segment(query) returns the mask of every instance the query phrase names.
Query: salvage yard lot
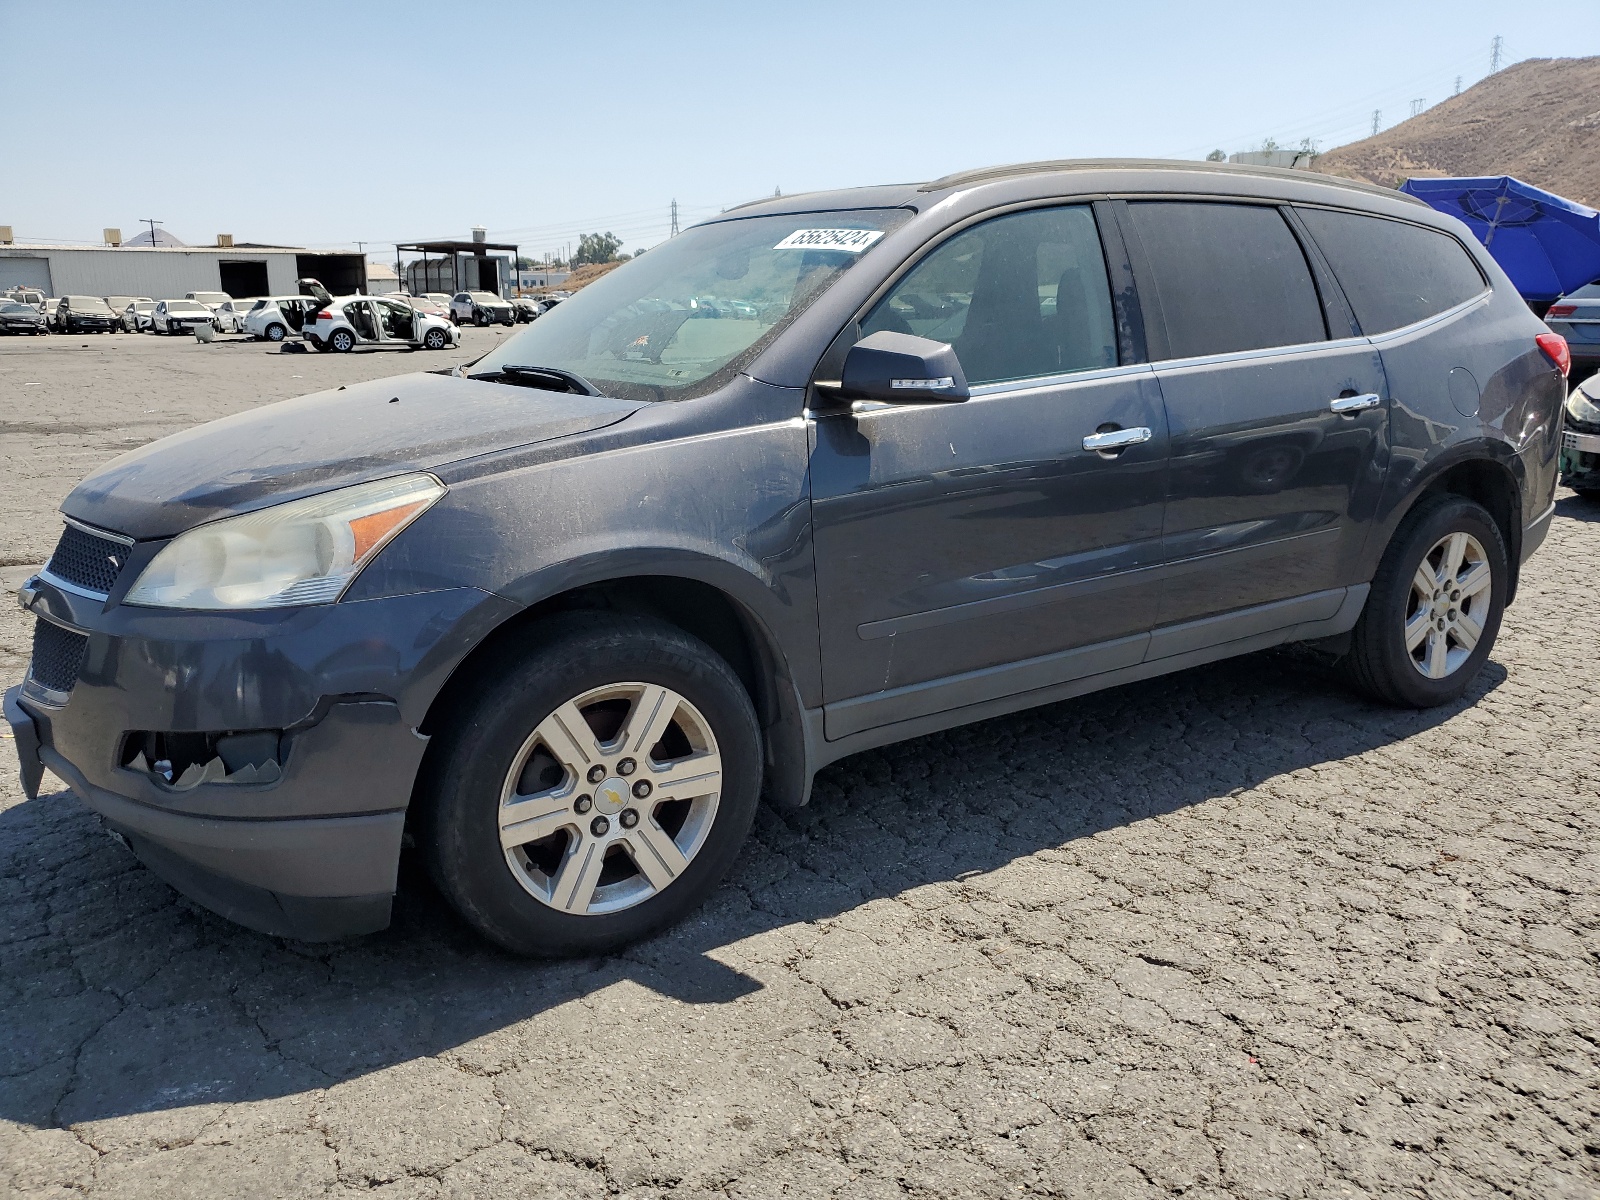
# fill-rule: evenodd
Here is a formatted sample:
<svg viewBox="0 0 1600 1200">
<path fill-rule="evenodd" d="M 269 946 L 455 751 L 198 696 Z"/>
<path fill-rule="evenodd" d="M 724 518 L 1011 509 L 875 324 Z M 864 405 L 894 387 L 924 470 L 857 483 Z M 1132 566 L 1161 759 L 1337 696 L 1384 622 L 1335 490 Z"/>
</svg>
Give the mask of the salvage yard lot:
<svg viewBox="0 0 1600 1200">
<path fill-rule="evenodd" d="M 760 814 L 751 842 L 713 902 L 681 927 L 614 958 L 551 964 L 509 959 L 448 916 L 409 862 L 390 931 L 336 947 L 289 943 L 248 932 L 196 908 L 145 872 L 53 778 L 37 801 L 23 800 L 8 750 L 0 763 L 0 1193 L 109 1196 L 942 1196 L 1594 1196 L 1600 1187 L 1600 850 L 1597 846 L 1600 506 L 1563 492 L 1548 543 L 1530 564 L 1489 666 L 1465 703 L 1421 714 L 1378 709 L 1341 690 L 1293 652 L 1257 655 L 988 722 L 849 759 L 823 772 L 808 810 Z M 474 358 L 504 333 L 467 329 L 463 350 L 437 354 L 293 355 L 260 344 L 98 336 L 0 341 L 0 581 L 13 590 L 47 557 L 60 529 L 53 510 L 81 475 L 125 448 L 268 400 Z M 31 622 L 9 602 L 0 611 L 0 688 L 20 681 Z"/>
</svg>

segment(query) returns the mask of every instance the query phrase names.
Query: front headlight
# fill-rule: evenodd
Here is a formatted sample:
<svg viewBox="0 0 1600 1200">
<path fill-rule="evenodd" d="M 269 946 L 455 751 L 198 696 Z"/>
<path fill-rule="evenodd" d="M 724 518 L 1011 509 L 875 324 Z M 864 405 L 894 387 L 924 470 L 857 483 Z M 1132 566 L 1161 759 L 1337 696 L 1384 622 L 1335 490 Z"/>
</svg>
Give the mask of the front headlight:
<svg viewBox="0 0 1600 1200">
<path fill-rule="evenodd" d="M 1600 409 L 1586 393 L 1581 386 L 1573 390 L 1567 399 L 1567 412 L 1575 420 L 1588 425 L 1600 425 Z"/>
<path fill-rule="evenodd" d="M 188 609 L 256 609 L 332 602 L 379 550 L 447 491 L 431 474 L 415 473 L 345 488 L 199 526 L 178 536 L 155 556 L 124 599 L 126 604 Z"/>
</svg>

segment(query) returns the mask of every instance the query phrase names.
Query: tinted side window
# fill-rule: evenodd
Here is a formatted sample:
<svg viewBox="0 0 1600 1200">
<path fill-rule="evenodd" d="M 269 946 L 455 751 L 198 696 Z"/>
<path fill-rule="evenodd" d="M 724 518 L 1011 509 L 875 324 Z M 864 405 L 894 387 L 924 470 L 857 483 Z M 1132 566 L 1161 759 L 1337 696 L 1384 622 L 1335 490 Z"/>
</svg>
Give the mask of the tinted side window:
<svg viewBox="0 0 1600 1200">
<path fill-rule="evenodd" d="M 1271 206 L 1151 201 L 1130 204 L 1135 229 L 1143 246 L 1166 325 L 1171 359 L 1322 341 L 1327 335 L 1317 291 L 1301 247 L 1280 213 Z"/>
<path fill-rule="evenodd" d="M 863 334 L 891 330 L 951 343 L 971 384 L 998 382 L 1112 366 L 1118 362 L 1108 281 L 1096 223 L 1088 206 L 1067 206 L 1014 213 L 983 222 L 944 242 L 913 268 L 863 321 Z"/>
<path fill-rule="evenodd" d="M 1392 330 L 1436 314 L 1482 292 L 1487 284 L 1474 261 L 1455 239 L 1443 233 L 1393 220 L 1329 210 L 1299 209 L 1299 213 L 1336 274 L 1364 332 L 1370 335 Z"/>
</svg>

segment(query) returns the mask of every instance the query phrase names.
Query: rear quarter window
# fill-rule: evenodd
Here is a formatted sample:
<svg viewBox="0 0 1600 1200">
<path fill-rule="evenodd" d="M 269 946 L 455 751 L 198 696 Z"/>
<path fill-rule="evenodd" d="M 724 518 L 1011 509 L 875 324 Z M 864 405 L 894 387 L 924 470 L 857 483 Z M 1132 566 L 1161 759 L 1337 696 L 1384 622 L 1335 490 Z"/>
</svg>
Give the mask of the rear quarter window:
<svg viewBox="0 0 1600 1200">
<path fill-rule="evenodd" d="M 1318 293 L 1301 246 L 1282 215 L 1272 206 L 1203 202 L 1139 201 L 1128 206 L 1145 255 L 1167 333 L 1169 358 L 1181 358 L 1324 341 L 1327 335 Z"/>
<path fill-rule="evenodd" d="M 1322 209 L 1299 209 L 1301 217 L 1338 278 L 1363 332 L 1369 335 L 1390 331 L 1433 316 L 1481 293 L 1488 284 L 1467 250 L 1454 238 L 1442 232 L 1386 218 Z"/>
</svg>

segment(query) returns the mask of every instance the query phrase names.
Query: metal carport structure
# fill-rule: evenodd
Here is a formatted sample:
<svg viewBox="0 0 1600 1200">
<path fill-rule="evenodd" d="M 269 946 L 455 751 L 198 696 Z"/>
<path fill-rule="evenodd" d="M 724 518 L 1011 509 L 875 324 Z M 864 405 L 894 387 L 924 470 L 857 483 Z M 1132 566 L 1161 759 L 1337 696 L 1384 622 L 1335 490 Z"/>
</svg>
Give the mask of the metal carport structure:
<svg viewBox="0 0 1600 1200">
<path fill-rule="evenodd" d="M 519 248 L 517 244 L 490 243 L 486 241 L 443 239 L 396 244 L 396 270 L 402 281 L 407 279 L 400 260 L 403 253 L 421 254 L 424 280 L 428 279 L 428 257 L 430 253 L 449 260 L 451 267 L 452 293 L 467 290 L 490 290 L 499 295 L 500 289 L 497 271 L 495 286 L 486 289 L 483 282 L 484 261 L 491 252 L 509 253 L 512 271 L 515 271 Z M 476 270 L 477 279 L 470 284 L 464 284 L 461 279 L 460 265 L 462 256 L 470 253 L 477 261 Z"/>
</svg>

